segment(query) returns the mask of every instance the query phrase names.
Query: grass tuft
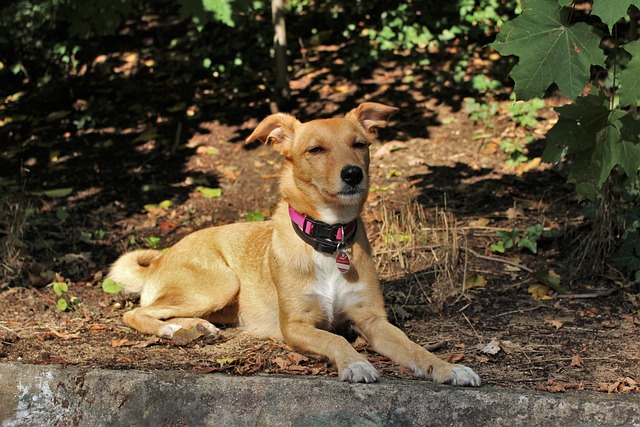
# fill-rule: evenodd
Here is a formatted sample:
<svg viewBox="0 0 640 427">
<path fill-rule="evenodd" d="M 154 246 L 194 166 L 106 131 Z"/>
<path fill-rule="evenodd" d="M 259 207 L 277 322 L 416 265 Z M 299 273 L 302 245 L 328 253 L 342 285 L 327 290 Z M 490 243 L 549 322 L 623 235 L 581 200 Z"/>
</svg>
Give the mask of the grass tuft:
<svg viewBox="0 0 640 427">
<path fill-rule="evenodd" d="M 417 202 L 411 202 L 402 208 L 394 210 L 382 203 L 375 208 L 374 215 L 380 224 L 379 231 L 372 236 L 374 252 L 379 273 L 387 299 L 395 306 L 406 308 L 424 308 L 428 306 L 431 310 L 440 311 L 449 303 L 456 301 L 464 294 L 463 284 L 466 276 L 466 253 L 461 252 L 460 245 L 464 238 L 463 234 L 459 231 L 455 217 L 451 213 L 441 209 L 427 210 Z"/>
</svg>

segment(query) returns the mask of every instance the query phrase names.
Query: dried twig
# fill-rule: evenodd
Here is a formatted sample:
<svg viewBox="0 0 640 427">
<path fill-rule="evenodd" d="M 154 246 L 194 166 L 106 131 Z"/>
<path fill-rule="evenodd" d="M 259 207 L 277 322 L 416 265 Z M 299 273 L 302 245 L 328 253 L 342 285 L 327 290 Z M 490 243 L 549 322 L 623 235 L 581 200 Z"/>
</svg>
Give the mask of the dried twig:
<svg viewBox="0 0 640 427">
<path fill-rule="evenodd" d="M 617 287 L 616 288 L 608 289 L 600 291 L 595 291 L 590 293 L 574 294 L 557 294 L 553 296 L 556 298 L 579 299 L 590 299 L 610 296 L 618 291 Z"/>
<path fill-rule="evenodd" d="M 500 258 L 482 255 L 471 249 L 467 247 L 462 247 L 462 249 L 471 253 L 478 258 L 493 261 L 502 263 L 513 266 L 530 273 L 533 273 L 533 270 L 521 264 Z"/>
</svg>

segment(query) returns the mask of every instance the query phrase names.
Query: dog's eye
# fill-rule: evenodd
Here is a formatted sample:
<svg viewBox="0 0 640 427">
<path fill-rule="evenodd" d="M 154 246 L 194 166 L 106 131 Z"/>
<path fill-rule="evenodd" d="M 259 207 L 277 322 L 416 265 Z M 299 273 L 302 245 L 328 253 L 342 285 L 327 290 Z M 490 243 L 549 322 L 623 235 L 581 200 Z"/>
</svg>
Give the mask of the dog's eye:
<svg viewBox="0 0 640 427">
<path fill-rule="evenodd" d="M 322 147 L 320 146 L 316 146 L 308 150 L 309 153 L 316 154 L 322 153 L 326 150 Z"/>
<path fill-rule="evenodd" d="M 354 141 L 353 145 L 352 146 L 353 148 L 358 149 L 366 148 L 367 146 L 367 144 L 363 142 L 359 141 Z"/>
</svg>

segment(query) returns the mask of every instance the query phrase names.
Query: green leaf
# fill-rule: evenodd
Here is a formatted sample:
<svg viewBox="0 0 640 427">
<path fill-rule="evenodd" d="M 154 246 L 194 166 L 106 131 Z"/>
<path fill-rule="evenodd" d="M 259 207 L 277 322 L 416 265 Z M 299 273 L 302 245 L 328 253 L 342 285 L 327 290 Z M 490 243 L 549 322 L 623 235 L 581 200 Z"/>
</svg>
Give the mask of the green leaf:
<svg viewBox="0 0 640 427">
<path fill-rule="evenodd" d="M 626 175 L 631 178 L 635 178 L 640 168 L 640 121 L 633 118 L 632 112 L 627 112 L 620 120 L 621 125 L 620 130 L 620 157 L 619 164 Z"/>
<path fill-rule="evenodd" d="M 247 213 L 247 221 L 254 222 L 259 222 L 264 221 L 264 215 L 260 212 L 253 211 Z"/>
<path fill-rule="evenodd" d="M 535 225 L 524 228 L 527 233 L 528 239 L 533 240 L 537 240 L 542 234 L 544 229 L 542 225 L 540 224 L 535 224 Z"/>
<path fill-rule="evenodd" d="M 83 231 L 80 234 L 80 240 L 85 243 L 90 244 L 92 244 L 93 243 L 92 238 L 93 237 L 91 232 Z"/>
<path fill-rule="evenodd" d="M 515 227 L 510 232 L 500 230 L 496 232 L 496 233 L 502 242 L 505 249 L 508 249 L 514 246 L 515 243 L 519 236 L 519 231 L 517 227 Z"/>
<path fill-rule="evenodd" d="M 57 300 L 56 306 L 58 310 L 62 311 L 66 311 L 68 308 L 68 303 L 66 299 L 62 298 L 61 298 Z"/>
<path fill-rule="evenodd" d="M 66 188 L 60 188 L 48 190 L 47 190 L 41 193 L 50 198 L 61 198 L 65 197 L 69 195 L 73 192 L 73 188 L 68 187 Z"/>
<path fill-rule="evenodd" d="M 634 105 L 640 100 L 640 40 L 636 40 L 623 46 L 624 48 L 632 57 L 626 68 L 619 72 L 618 79 L 621 88 L 618 92 L 620 98 L 619 101 L 621 106 Z"/>
<path fill-rule="evenodd" d="M 63 293 L 68 291 L 68 287 L 67 283 L 63 282 L 55 282 L 53 285 L 53 289 L 55 294 L 59 296 L 61 296 Z"/>
<path fill-rule="evenodd" d="M 122 285 L 118 283 L 117 283 L 111 279 L 108 278 L 103 281 L 102 285 L 102 289 L 105 293 L 110 294 L 115 294 L 119 293 L 122 289 Z"/>
<path fill-rule="evenodd" d="M 499 253 L 503 254 L 505 251 L 504 242 L 501 240 L 495 244 L 491 244 L 490 246 L 490 250 L 493 252 Z"/>
<path fill-rule="evenodd" d="M 542 233 L 542 237 L 547 239 L 551 239 L 558 238 L 560 235 L 560 230 L 556 227 L 553 228 L 548 230 L 543 230 Z"/>
<path fill-rule="evenodd" d="M 559 6 L 556 1 L 542 0 L 523 0 L 523 13 L 514 19 L 506 23 L 491 46 L 503 55 L 515 55 L 519 57 L 519 61 L 510 74 L 515 82 L 515 90 L 519 99 L 529 99 L 543 96 L 546 89 L 555 82 L 563 93 L 571 99 L 577 98 L 583 91 L 590 78 L 591 65 L 605 66 L 605 56 L 599 46 L 601 37 L 592 26 L 582 23 L 570 26 L 568 22 L 570 14 L 568 10 Z"/>
<path fill-rule="evenodd" d="M 532 253 L 536 254 L 537 252 L 537 243 L 535 240 L 531 240 L 527 238 L 522 238 L 518 243 L 516 247 L 529 249 Z"/>
<path fill-rule="evenodd" d="M 162 240 L 158 237 L 154 236 L 149 236 L 151 237 L 146 237 L 144 240 L 154 249 L 156 249 L 161 241 Z"/>
<path fill-rule="evenodd" d="M 56 217 L 62 222 L 69 218 L 70 214 L 64 209 L 60 208 L 56 210 Z"/>
<path fill-rule="evenodd" d="M 59 120 L 71 114 L 71 111 L 67 110 L 62 110 L 58 111 L 55 111 L 50 113 L 46 118 L 47 121 L 50 122 Z"/>
<path fill-rule="evenodd" d="M 218 198 L 222 196 L 222 189 L 220 188 L 210 188 L 202 186 L 199 186 L 195 189 L 199 192 L 206 198 L 209 199 L 214 198 Z"/>
<path fill-rule="evenodd" d="M 610 29 L 620 19 L 626 15 L 630 5 L 634 5 L 640 8 L 640 0 L 594 0 L 591 14 L 599 16 L 603 23 L 607 24 Z"/>
<path fill-rule="evenodd" d="M 232 17 L 232 4 L 233 0 L 183 0 L 179 2 L 181 7 L 180 14 L 181 18 L 192 17 L 194 21 L 202 25 L 213 19 L 232 27 L 235 25 Z"/>
<path fill-rule="evenodd" d="M 619 266 L 628 268 L 636 271 L 640 270 L 640 233 L 636 233 L 630 234 L 617 251 L 612 258 L 613 262 Z"/>
</svg>

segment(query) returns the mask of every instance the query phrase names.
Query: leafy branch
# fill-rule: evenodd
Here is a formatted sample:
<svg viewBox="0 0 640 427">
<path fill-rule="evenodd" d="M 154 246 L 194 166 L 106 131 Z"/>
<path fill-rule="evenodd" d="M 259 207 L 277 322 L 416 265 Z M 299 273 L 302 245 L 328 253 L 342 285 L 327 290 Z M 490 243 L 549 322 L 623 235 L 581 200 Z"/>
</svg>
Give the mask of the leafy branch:
<svg viewBox="0 0 640 427">
<path fill-rule="evenodd" d="M 509 75 L 515 82 L 516 98 L 524 100 L 542 96 L 555 83 L 560 92 L 572 100 L 573 104 L 555 108 L 560 118 L 547 135 L 547 144 L 542 160 L 555 164 L 568 157 L 572 160 L 568 181 L 574 184 L 579 199 L 589 201 L 600 213 L 593 218 L 614 222 L 608 236 L 599 237 L 613 240 L 618 232 L 628 238 L 627 226 L 638 221 L 637 197 L 639 193 L 640 149 L 640 123 L 637 119 L 637 106 L 640 102 L 640 43 L 637 39 L 637 30 L 624 33 L 621 29 L 626 25 L 633 28 L 637 21 L 637 10 L 640 0 L 593 0 L 592 7 L 587 3 L 564 0 L 523 0 L 523 11 L 521 15 L 506 23 L 491 46 L 503 55 L 515 55 L 519 59 Z M 640 262 L 625 262 L 627 267 L 637 270 Z M 640 250 L 633 256 L 640 257 Z M 602 212 L 614 212 L 608 216 Z"/>
</svg>

